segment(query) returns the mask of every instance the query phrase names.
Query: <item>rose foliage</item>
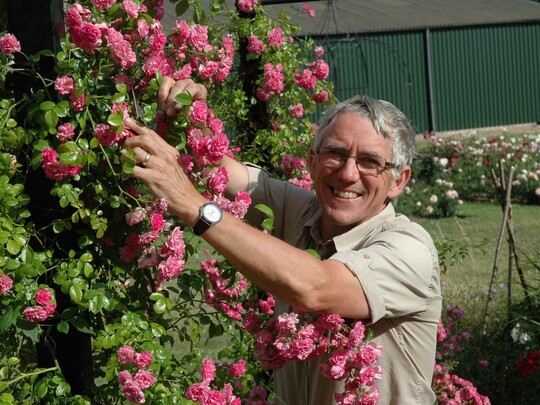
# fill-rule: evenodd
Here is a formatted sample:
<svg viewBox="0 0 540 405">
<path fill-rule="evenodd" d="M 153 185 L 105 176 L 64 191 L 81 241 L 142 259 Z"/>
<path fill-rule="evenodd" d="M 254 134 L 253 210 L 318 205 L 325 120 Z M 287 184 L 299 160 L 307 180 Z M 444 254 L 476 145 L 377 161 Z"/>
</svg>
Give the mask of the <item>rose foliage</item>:
<svg viewBox="0 0 540 405">
<path fill-rule="evenodd" d="M 332 316 L 309 322 L 294 313 L 273 321 L 273 298 L 258 291 L 178 220 L 167 215 L 167 201 L 152 199 L 144 185 L 129 178 L 135 163 L 133 152 L 122 149 L 123 140 L 134 135 L 123 125 L 126 117 L 135 117 L 158 132 L 182 153 L 182 163 L 201 192 L 241 219 L 251 202 L 243 192 L 230 201 L 223 194 L 228 179 L 225 169 L 216 166 L 225 153 L 251 159 L 285 177 L 297 172 L 304 187 L 311 187 L 303 160 L 294 156 L 306 156 L 314 129 L 308 116 L 332 94 L 322 49 L 294 37 L 299 31 L 283 16 L 277 20 L 269 18 L 257 1 L 238 1 L 239 10 L 230 10 L 217 0 L 206 13 L 196 1 L 176 1 L 179 15 L 192 8 L 192 19 L 179 19 L 167 34 L 160 22 L 163 13 L 163 1 L 95 0 L 66 3 L 64 17 L 66 32 L 59 42 L 61 50 L 54 55 L 49 49 L 28 56 L 13 33 L 4 33 L 0 38 L 1 61 L 0 146 L 1 211 L 0 216 L 0 332 L 3 342 L 0 354 L 5 364 L 0 370 L 0 399 L 2 403 L 118 403 L 127 400 L 134 403 L 233 403 L 272 400 L 265 368 L 277 368 L 287 359 L 304 359 L 342 350 L 330 359 L 339 365 L 340 373 L 329 363 L 323 374 L 351 382 L 343 397 L 376 396 L 373 381 L 381 376 L 376 362 L 382 348 L 364 341 L 364 325 L 345 325 L 340 317 Z M 157 90 L 164 75 L 179 79 L 192 79 L 208 87 L 209 105 L 186 94 L 177 97 L 180 109 L 177 118 L 167 118 L 157 109 Z M 208 340 L 227 333 L 232 344 L 221 350 L 216 363 L 202 354 Z M 62 354 L 67 340 L 83 342 L 73 359 Z M 54 59 L 54 78 L 42 73 L 41 61 Z M 10 84 L 13 79 L 30 83 L 23 94 L 17 94 Z M 77 363 L 76 377 L 84 375 L 84 385 L 77 384 L 70 367 Z M 263 226 L 271 232 L 273 214 L 261 206 L 269 217 Z M 227 373 L 216 372 L 216 366 L 229 369 Z M 263 118 L 254 126 L 252 116 Z M 35 193 L 37 185 L 46 195 Z"/>
<path fill-rule="evenodd" d="M 217 164 L 225 154 L 256 163 L 301 187 L 312 188 L 305 162 L 315 129 L 310 119 L 318 107 L 334 101 L 323 50 L 308 39 L 298 39 L 299 29 L 284 15 L 272 20 L 257 0 L 237 0 L 237 8 L 228 8 L 224 1 L 214 0 L 207 11 L 195 0 L 174 0 L 179 18 L 168 33 L 159 22 L 164 15 L 163 0 L 85 0 L 65 2 L 65 35 L 59 39 L 60 52 L 45 50 L 28 56 L 13 33 L 0 33 L 0 351 L 0 403 L 145 403 L 262 404 L 274 401 L 269 370 L 280 367 L 288 360 L 307 360 L 326 354 L 328 359 L 320 370 L 325 377 L 346 382 L 344 392 L 335 395 L 339 403 L 377 403 L 379 393 L 373 384 L 385 372 L 376 364 L 383 348 L 371 341 L 362 322 L 350 323 L 335 315 L 312 318 L 290 312 L 273 318 L 274 299 L 249 283 L 184 224 L 167 214 L 167 201 L 153 199 L 144 185 L 130 178 L 135 162 L 133 152 L 122 149 L 123 140 L 134 135 L 123 124 L 131 116 L 151 127 L 182 153 L 182 163 L 201 193 L 241 219 L 251 203 L 245 192 L 230 200 L 223 195 L 228 179 L 226 170 Z M 187 94 L 178 95 L 179 112 L 176 118 L 165 117 L 155 103 L 162 76 L 193 80 L 209 89 L 208 104 Z M 266 207 L 256 207 L 269 217 L 260 226 L 271 233 L 273 213 Z M 43 73 L 42 61 L 54 61 L 54 77 Z M 12 81 L 26 82 L 24 93 L 17 93 Z M 309 5 L 302 11 L 315 15 Z"/>
</svg>

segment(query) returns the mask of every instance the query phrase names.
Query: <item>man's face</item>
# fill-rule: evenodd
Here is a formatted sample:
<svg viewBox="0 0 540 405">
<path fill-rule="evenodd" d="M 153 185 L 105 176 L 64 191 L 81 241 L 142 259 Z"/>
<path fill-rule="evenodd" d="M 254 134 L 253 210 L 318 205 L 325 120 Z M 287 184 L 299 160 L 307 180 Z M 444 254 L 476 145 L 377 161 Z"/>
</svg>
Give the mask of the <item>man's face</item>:
<svg viewBox="0 0 540 405">
<path fill-rule="evenodd" d="M 377 175 L 360 173 L 358 169 L 354 158 L 349 158 L 341 168 L 329 167 L 322 163 L 320 155 L 316 154 L 311 158 L 311 174 L 317 196 L 322 208 L 322 234 L 325 240 L 343 233 L 371 218 L 383 210 L 388 200 L 397 197 L 407 182 L 410 175 L 410 167 L 406 167 L 397 181 L 393 181 L 390 169 L 382 171 Z M 330 147 L 341 150 L 350 155 L 356 156 L 364 154 L 380 156 L 388 162 L 393 162 L 392 141 L 377 133 L 369 119 L 356 113 L 346 112 L 340 114 L 326 134 L 320 145 L 320 151 Z"/>
</svg>

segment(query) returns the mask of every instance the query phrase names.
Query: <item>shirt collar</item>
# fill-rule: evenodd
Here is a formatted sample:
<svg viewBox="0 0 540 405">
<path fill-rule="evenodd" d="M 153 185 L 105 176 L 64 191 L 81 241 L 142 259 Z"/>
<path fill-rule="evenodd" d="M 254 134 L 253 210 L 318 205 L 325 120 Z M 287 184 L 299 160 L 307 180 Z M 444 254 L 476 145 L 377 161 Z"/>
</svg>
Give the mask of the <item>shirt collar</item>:
<svg viewBox="0 0 540 405">
<path fill-rule="evenodd" d="M 358 246 L 370 235 L 386 221 L 395 217 L 395 210 L 392 203 L 388 203 L 386 207 L 378 214 L 366 221 L 358 225 L 352 229 L 344 233 L 333 238 L 333 239 L 337 252 L 354 249 Z"/>
</svg>

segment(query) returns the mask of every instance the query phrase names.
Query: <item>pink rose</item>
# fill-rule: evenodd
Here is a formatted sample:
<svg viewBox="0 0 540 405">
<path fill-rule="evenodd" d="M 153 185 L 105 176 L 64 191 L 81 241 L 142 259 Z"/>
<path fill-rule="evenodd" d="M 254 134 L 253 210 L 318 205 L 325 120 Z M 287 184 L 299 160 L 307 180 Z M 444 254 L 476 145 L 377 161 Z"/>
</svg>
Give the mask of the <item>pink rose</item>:
<svg viewBox="0 0 540 405">
<path fill-rule="evenodd" d="M 282 29 L 279 27 L 275 27 L 267 36 L 267 41 L 269 45 L 269 46 L 277 48 L 281 46 L 283 43 Z"/>
<path fill-rule="evenodd" d="M 118 380 L 121 385 L 124 385 L 129 382 L 133 381 L 133 377 L 130 372 L 126 370 L 123 370 L 118 373 Z"/>
<path fill-rule="evenodd" d="M 291 117 L 296 118 L 301 118 L 304 114 L 304 109 L 302 104 L 300 103 L 297 104 L 289 107 L 289 110 Z"/>
<path fill-rule="evenodd" d="M 8 276 L 4 274 L 0 276 L 0 295 L 3 295 L 8 293 L 11 289 L 13 284 L 13 280 Z"/>
<path fill-rule="evenodd" d="M 132 381 L 128 382 L 123 386 L 122 391 L 128 400 L 134 403 L 145 403 L 145 397 L 143 392 L 137 382 Z"/>
<path fill-rule="evenodd" d="M 149 366 L 152 362 L 152 353 L 144 351 L 142 352 L 135 354 L 134 363 L 138 368 L 145 368 Z"/>
<path fill-rule="evenodd" d="M 250 35 L 248 38 L 248 42 L 247 47 L 248 52 L 254 54 L 258 54 L 262 53 L 265 49 L 265 45 L 264 42 L 254 35 Z"/>
<path fill-rule="evenodd" d="M 147 370 L 143 369 L 140 369 L 136 374 L 134 378 L 134 379 L 139 385 L 141 389 L 145 389 L 151 386 L 155 383 L 155 378 L 152 373 Z"/>
<path fill-rule="evenodd" d="M 20 43 L 17 39 L 13 34 L 8 33 L 1 37 L 0 38 L 0 51 L 6 55 L 9 55 L 15 52 L 19 52 L 21 51 L 21 47 Z"/>
<path fill-rule="evenodd" d="M 229 368 L 229 375 L 233 377 L 234 378 L 239 378 L 243 376 L 246 372 L 246 366 L 247 362 L 245 360 L 241 359 L 240 359 Z"/>
<path fill-rule="evenodd" d="M 195 100 L 192 104 L 189 111 L 189 118 L 193 124 L 199 124 L 205 122 L 208 115 L 208 108 L 206 104 L 200 100 Z"/>
<path fill-rule="evenodd" d="M 35 307 L 27 307 L 23 312 L 24 315 L 27 320 L 34 323 L 37 323 L 45 321 L 48 317 L 49 316 L 45 307 L 39 306 Z"/>
<path fill-rule="evenodd" d="M 74 90 L 70 95 L 70 105 L 73 111 L 75 112 L 79 112 L 83 111 L 86 105 L 86 97 L 84 93 L 82 95 L 78 96 Z"/>
<path fill-rule="evenodd" d="M 56 136 L 60 141 L 65 142 L 73 138 L 75 134 L 73 125 L 70 123 L 66 123 L 59 125 L 57 128 L 57 134 Z"/>
<path fill-rule="evenodd" d="M 57 77 L 55 81 L 55 90 L 60 94 L 65 95 L 69 94 L 75 89 L 74 84 L 74 79 L 66 75 L 62 75 Z"/>
<path fill-rule="evenodd" d="M 201 403 L 204 397 L 208 395 L 210 392 L 210 387 L 205 383 L 196 383 L 187 388 L 185 395 L 187 399 L 197 402 Z"/>
<path fill-rule="evenodd" d="M 204 357 L 202 366 L 200 371 L 203 379 L 203 382 L 208 383 L 209 383 L 215 379 L 216 368 L 215 363 L 211 360 L 207 358 L 205 358 Z"/>
<path fill-rule="evenodd" d="M 248 13 L 252 11 L 254 5 L 258 4 L 258 0 L 238 0 L 237 5 L 239 10 L 243 12 Z"/>
<path fill-rule="evenodd" d="M 48 304 L 53 298 L 53 294 L 48 290 L 44 288 L 40 288 L 35 295 L 36 302 L 44 306 Z"/>
<path fill-rule="evenodd" d="M 122 3 L 122 8 L 129 17 L 134 18 L 138 18 L 139 12 L 139 8 L 137 4 L 130 0 L 124 0 Z"/>
<path fill-rule="evenodd" d="M 129 364 L 134 361 L 135 351 L 132 346 L 126 345 L 124 345 L 119 348 L 117 352 L 118 358 L 118 362 L 121 364 Z"/>
<path fill-rule="evenodd" d="M 314 93 L 312 96 L 312 98 L 316 104 L 321 104 L 327 101 L 329 95 L 327 91 L 323 91 L 319 93 Z"/>
<path fill-rule="evenodd" d="M 91 3 L 98 9 L 102 10 L 106 10 L 116 3 L 116 0 L 91 0 Z"/>
</svg>

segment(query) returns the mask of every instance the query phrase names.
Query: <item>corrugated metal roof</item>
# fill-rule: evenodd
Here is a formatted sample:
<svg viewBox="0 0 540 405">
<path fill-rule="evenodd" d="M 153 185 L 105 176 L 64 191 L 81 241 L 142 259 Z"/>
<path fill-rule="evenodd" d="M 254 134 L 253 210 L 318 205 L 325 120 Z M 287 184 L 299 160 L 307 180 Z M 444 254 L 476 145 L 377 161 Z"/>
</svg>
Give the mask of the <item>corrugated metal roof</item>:
<svg viewBox="0 0 540 405">
<path fill-rule="evenodd" d="M 266 5 L 270 15 L 277 15 L 281 9 L 285 11 L 293 23 L 300 26 L 302 35 L 318 36 L 397 31 L 417 30 L 421 29 L 516 23 L 540 22 L 540 4 L 532 1 L 520 0 L 323 0 L 319 1 L 307 1 L 300 3 Z M 163 22 L 165 26 L 172 24 L 175 18 L 174 8 L 166 0 L 166 15 Z M 315 10 L 316 15 L 313 19 L 300 6 L 305 3 Z M 234 7 L 234 1 L 227 0 L 230 6 Z M 202 0 L 203 5 L 209 1 Z"/>
</svg>

